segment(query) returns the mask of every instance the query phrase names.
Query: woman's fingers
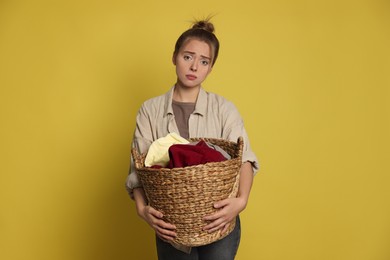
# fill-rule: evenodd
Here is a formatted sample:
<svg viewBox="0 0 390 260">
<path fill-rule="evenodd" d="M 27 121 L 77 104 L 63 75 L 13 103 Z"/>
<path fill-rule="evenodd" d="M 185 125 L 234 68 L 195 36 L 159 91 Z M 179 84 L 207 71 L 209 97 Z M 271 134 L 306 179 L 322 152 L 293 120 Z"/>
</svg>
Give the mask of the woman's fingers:
<svg viewBox="0 0 390 260">
<path fill-rule="evenodd" d="M 213 232 L 221 228 L 229 222 L 230 221 L 226 218 L 225 214 L 215 214 L 211 217 L 206 219 L 212 222 L 208 224 L 202 229 L 209 232 Z"/>
<path fill-rule="evenodd" d="M 213 225 L 208 225 L 209 227 L 206 226 L 205 228 L 205 232 L 206 231 L 210 233 L 214 232 L 223 228 L 228 222 L 224 221 L 216 221 L 212 223 L 211 224 Z"/>
<path fill-rule="evenodd" d="M 157 218 L 161 219 L 163 216 L 163 214 L 159 211 L 150 206 L 147 207 L 147 212 L 151 215 L 152 215 Z"/>
<path fill-rule="evenodd" d="M 164 229 L 160 227 L 156 227 L 155 230 L 157 234 L 158 235 L 163 239 L 169 241 L 171 241 L 176 238 L 177 235 L 176 232 L 172 231 L 173 230 Z"/>
<path fill-rule="evenodd" d="M 146 217 L 147 221 L 149 224 L 155 231 L 158 236 L 164 240 L 169 241 L 173 240 L 176 236 L 176 232 L 174 231 L 176 228 L 174 225 L 166 222 L 162 219 L 163 215 L 160 211 L 157 210 L 152 207 L 148 206 L 145 211 L 146 211 Z"/>
<path fill-rule="evenodd" d="M 221 234 L 225 234 L 223 233 L 227 232 L 228 229 L 230 225 L 230 223 L 228 223 L 223 227 L 223 231 L 222 229 Z"/>
<path fill-rule="evenodd" d="M 168 230 L 174 230 L 177 228 L 174 225 L 166 222 L 161 219 L 158 221 L 158 225 L 162 228 Z"/>
<path fill-rule="evenodd" d="M 230 222 L 232 220 L 237 216 L 242 209 L 242 203 L 241 199 L 237 198 L 231 198 L 223 200 L 214 203 L 214 208 L 218 209 L 218 211 L 210 215 L 204 217 L 204 221 L 205 220 L 210 222 L 202 229 L 208 232 L 213 232 L 221 229 L 222 232 L 226 232 Z"/>
</svg>

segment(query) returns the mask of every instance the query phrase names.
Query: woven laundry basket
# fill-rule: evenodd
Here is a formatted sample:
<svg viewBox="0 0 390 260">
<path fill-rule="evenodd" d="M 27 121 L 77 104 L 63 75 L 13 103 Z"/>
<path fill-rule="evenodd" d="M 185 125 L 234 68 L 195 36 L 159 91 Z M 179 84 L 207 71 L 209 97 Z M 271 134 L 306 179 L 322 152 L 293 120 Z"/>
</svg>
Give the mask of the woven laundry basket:
<svg viewBox="0 0 390 260">
<path fill-rule="evenodd" d="M 239 172 L 242 162 L 243 138 L 239 137 L 237 143 L 220 139 L 208 138 L 193 138 L 189 140 L 191 142 L 203 140 L 219 146 L 227 152 L 232 158 L 228 160 L 220 162 L 214 162 L 198 165 L 172 169 L 164 168 L 157 169 L 143 166 L 146 154 L 139 154 L 135 147 L 132 151 L 136 171 L 141 181 L 150 205 L 154 208 L 162 212 L 164 221 L 175 225 L 177 236 L 173 242 L 187 246 L 199 246 L 208 244 L 216 241 L 228 235 L 235 228 L 235 218 L 230 224 L 227 232 L 221 235 L 221 230 L 210 233 L 201 230 L 208 223 L 202 218 L 215 212 L 217 212 L 212 203 L 228 198 L 237 196 L 239 181 Z"/>
</svg>

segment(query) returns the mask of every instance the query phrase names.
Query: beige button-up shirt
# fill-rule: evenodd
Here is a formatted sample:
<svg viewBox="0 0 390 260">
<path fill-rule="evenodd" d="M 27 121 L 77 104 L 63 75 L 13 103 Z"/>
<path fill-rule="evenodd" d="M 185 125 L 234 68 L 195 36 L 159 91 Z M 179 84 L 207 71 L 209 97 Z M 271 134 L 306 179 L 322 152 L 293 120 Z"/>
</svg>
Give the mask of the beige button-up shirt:
<svg viewBox="0 0 390 260">
<path fill-rule="evenodd" d="M 239 136 L 243 136 L 244 144 L 242 162 L 250 161 L 252 165 L 255 174 L 259 167 L 258 161 L 254 153 L 252 152 L 247 134 L 245 130 L 242 118 L 233 103 L 216 94 L 207 92 L 201 87 L 196 103 L 194 112 L 190 115 L 189 122 L 189 134 L 190 138 L 200 137 L 211 138 L 219 138 L 236 142 Z M 152 142 L 173 132 L 179 133 L 175 120 L 172 108 L 172 101 L 174 86 L 165 94 L 145 101 L 139 110 L 136 119 L 136 126 L 132 143 L 133 147 L 137 147 L 139 152 L 143 153 L 147 151 Z M 130 175 L 129 173 L 126 183 L 127 188 L 131 196 L 134 188 L 142 186 L 134 169 L 134 163 L 131 159 Z"/>
</svg>

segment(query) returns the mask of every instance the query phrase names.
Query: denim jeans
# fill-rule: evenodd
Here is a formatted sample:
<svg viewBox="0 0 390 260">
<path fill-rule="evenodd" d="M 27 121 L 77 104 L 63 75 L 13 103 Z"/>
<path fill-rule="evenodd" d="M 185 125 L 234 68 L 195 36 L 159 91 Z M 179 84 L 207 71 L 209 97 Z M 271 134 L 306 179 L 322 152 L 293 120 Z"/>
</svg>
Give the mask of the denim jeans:
<svg viewBox="0 0 390 260">
<path fill-rule="evenodd" d="M 210 244 L 202 246 L 197 247 L 193 247 L 190 254 L 187 254 L 181 251 L 176 249 L 170 244 L 161 240 L 161 239 L 156 236 L 157 255 L 159 260 L 233 260 L 237 252 L 240 241 L 241 231 L 240 220 L 237 215 L 236 224 L 234 229 L 229 235 L 222 239 Z"/>
</svg>

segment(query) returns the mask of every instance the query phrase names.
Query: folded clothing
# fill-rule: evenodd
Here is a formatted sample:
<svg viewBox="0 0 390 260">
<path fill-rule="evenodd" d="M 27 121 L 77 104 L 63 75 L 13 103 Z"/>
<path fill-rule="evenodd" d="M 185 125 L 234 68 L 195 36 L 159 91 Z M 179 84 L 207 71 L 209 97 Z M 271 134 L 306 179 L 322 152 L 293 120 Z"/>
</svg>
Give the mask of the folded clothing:
<svg viewBox="0 0 390 260">
<path fill-rule="evenodd" d="M 158 139 L 153 142 L 149 148 L 148 152 L 145 159 L 145 165 L 146 167 L 157 166 L 166 167 L 169 161 L 169 157 L 168 150 L 171 145 L 176 144 L 187 144 L 190 142 L 176 133 L 172 132 L 174 133 L 170 133 L 166 136 Z"/>
<path fill-rule="evenodd" d="M 218 162 L 223 161 L 227 159 L 222 153 L 210 147 L 205 141 L 201 140 L 196 145 L 190 144 L 175 144 L 170 146 L 168 150 L 170 159 L 167 168 L 173 168 L 190 166 L 194 165 L 203 164 L 210 162 Z"/>
</svg>

